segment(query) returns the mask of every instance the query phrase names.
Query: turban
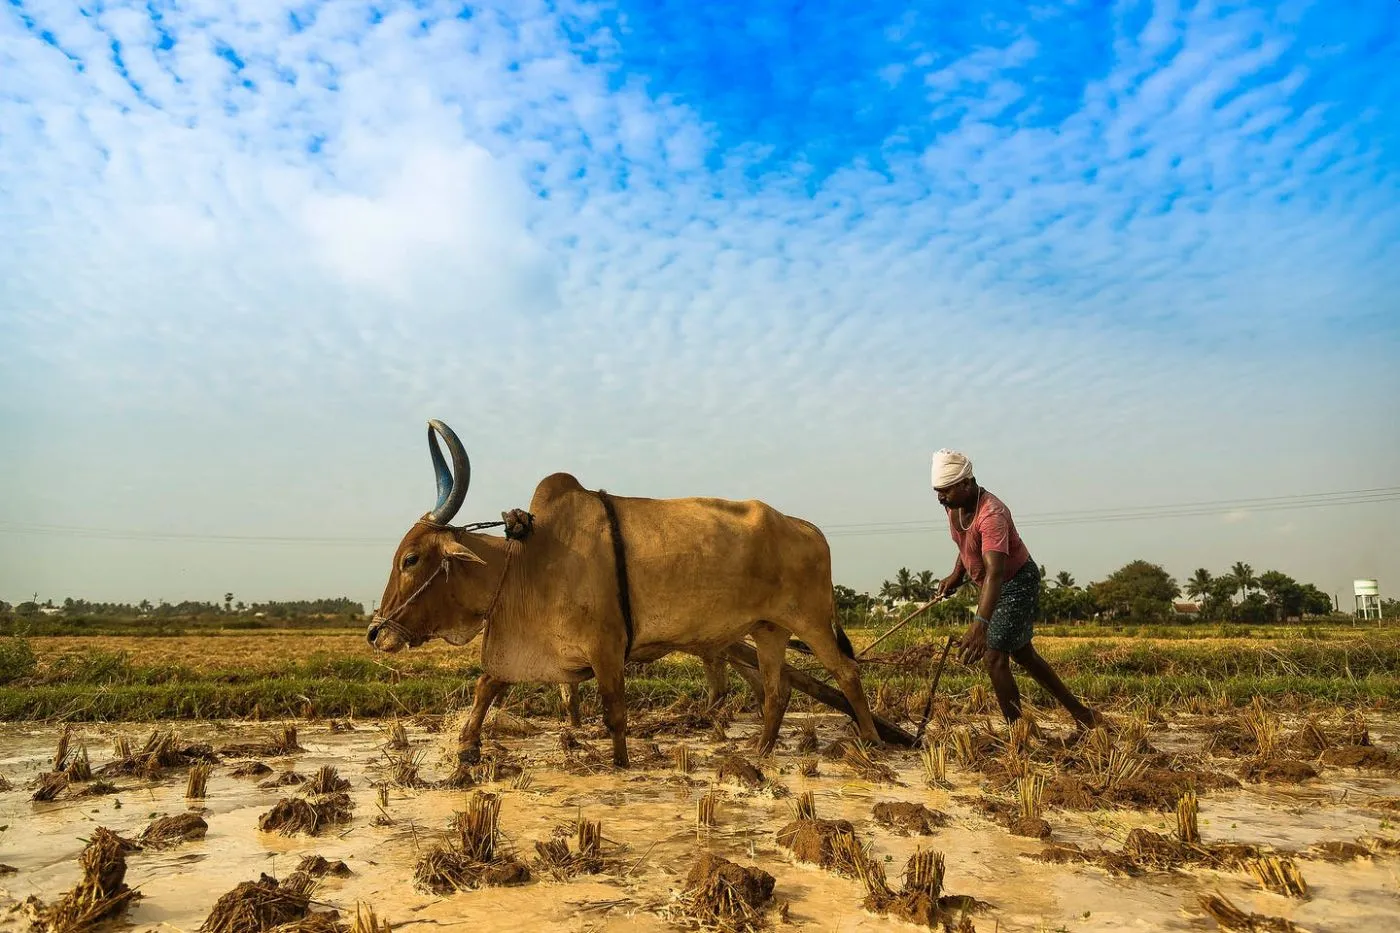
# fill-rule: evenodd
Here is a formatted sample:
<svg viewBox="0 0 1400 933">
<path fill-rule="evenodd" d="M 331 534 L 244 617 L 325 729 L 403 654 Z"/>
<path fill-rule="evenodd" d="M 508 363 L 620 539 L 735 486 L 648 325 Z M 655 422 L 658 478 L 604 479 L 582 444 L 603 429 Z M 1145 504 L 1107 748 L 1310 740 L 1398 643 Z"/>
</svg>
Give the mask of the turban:
<svg viewBox="0 0 1400 933">
<path fill-rule="evenodd" d="M 960 452 L 944 448 L 934 453 L 932 460 L 932 485 L 935 489 L 946 488 L 973 475 L 973 465 L 969 458 Z"/>
</svg>

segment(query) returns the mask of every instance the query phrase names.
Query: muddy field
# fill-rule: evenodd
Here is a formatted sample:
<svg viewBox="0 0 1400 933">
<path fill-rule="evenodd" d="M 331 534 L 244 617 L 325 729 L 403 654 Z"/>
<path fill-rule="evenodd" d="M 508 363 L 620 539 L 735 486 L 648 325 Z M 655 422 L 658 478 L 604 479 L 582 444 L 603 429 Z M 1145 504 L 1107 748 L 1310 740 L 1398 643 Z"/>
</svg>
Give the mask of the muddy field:
<svg viewBox="0 0 1400 933">
<path fill-rule="evenodd" d="M 84 876 L 79 857 L 95 860 L 103 827 L 141 847 L 108 846 L 125 864 L 125 876 L 103 875 L 114 909 L 116 928 L 225 931 L 268 928 L 275 920 L 329 932 L 328 910 L 338 909 L 345 928 L 364 904 L 395 928 L 471 925 L 491 930 L 667 930 L 710 925 L 840 931 L 927 928 L 994 930 L 1206 930 L 1218 928 L 1201 899 L 1205 896 L 1227 929 L 1392 930 L 1400 910 L 1400 769 L 1395 721 L 1333 712 L 1283 721 L 1262 706 L 1119 712 L 1112 732 L 1073 737 L 1060 718 L 1042 710 L 1037 727 L 1010 732 L 990 721 L 987 696 L 976 691 L 936 710 L 927 752 L 858 749 L 842 717 L 789 715 L 778 753 L 758 760 L 745 747 L 757 724 L 745 713 L 716 728 L 694 703 L 633 716 L 631 772 L 612 771 L 598 726 L 569 733 L 557 720 L 502 713 L 492 724 L 481 766 L 453 774 L 452 723 L 439 720 L 170 724 L 178 737 L 141 725 L 74 724 L 65 741 L 58 726 L 0 726 L 0 878 L 0 926 L 27 929 L 37 916 L 61 928 L 55 906 Z M 228 893 L 265 875 L 265 887 L 241 889 L 254 902 L 290 905 L 285 915 L 240 915 Z M 331 862 L 318 878 L 298 873 L 312 854 Z M 152 827 L 153 820 L 184 815 L 184 822 Z"/>
</svg>

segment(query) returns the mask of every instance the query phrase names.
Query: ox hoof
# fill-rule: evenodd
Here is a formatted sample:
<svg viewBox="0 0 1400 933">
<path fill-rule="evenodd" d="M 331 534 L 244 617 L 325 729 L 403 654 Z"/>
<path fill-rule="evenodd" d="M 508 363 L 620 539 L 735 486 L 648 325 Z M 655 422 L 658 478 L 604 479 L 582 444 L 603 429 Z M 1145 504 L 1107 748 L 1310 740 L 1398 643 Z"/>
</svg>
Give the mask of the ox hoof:
<svg viewBox="0 0 1400 933">
<path fill-rule="evenodd" d="M 479 747 L 468 747 L 459 750 L 458 755 L 458 765 L 469 766 L 475 765 L 480 763 L 481 755 Z"/>
</svg>

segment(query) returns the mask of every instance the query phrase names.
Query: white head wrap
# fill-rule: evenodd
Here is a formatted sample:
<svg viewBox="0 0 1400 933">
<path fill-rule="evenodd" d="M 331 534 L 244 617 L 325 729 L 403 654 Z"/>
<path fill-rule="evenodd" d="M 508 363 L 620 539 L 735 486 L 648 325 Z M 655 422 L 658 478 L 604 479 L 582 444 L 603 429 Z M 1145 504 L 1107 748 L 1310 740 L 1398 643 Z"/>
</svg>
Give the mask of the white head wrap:
<svg viewBox="0 0 1400 933">
<path fill-rule="evenodd" d="M 932 460 L 932 485 L 935 489 L 946 488 L 973 475 L 973 465 L 969 458 L 960 452 L 945 448 L 934 453 Z"/>
</svg>

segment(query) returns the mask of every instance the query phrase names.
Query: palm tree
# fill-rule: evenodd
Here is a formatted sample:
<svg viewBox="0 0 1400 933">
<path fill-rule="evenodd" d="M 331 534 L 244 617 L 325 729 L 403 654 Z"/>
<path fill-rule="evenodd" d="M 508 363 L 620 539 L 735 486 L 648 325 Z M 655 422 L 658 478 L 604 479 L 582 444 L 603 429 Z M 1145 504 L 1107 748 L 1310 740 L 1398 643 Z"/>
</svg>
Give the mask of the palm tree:
<svg viewBox="0 0 1400 933">
<path fill-rule="evenodd" d="M 225 611 L 226 613 L 231 612 L 234 595 L 232 592 L 226 592 L 224 595 Z"/>
<path fill-rule="evenodd" d="M 908 568 L 901 567 L 897 572 L 895 582 L 896 598 L 902 600 L 914 600 L 917 596 L 915 578 Z"/>
<path fill-rule="evenodd" d="M 935 576 L 931 570 L 923 570 L 918 573 L 917 580 L 918 598 L 922 600 L 927 600 L 932 598 L 936 582 Z"/>
<path fill-rule="evenodd" d="M 1068 589 L 1073 588 L 1076 584 L 1074 577 L 1068 572 L 1063 570 L 1058 572 L 1055 578 L 1055 584 L 1057 589 Z"/>
<path fill-rule="evenodd" d="M 1188 596 L 1197 602 L 1203 604 L 1210 593 L 1214 579 L 1211 573 L 1206 568 L 1198 568 L 1186 583 L 1186 592 Z"/>
<path fill-rule="evenodd" d="M 1242 562 L 1237 562 L 1231 569 L 1231 576 L 1235 579 L 1240 590 L 1244 596 L 1248 596 L 1249 590 L 1256 585 L 1257 581 L 1251 566 Z"/>
</svg>

